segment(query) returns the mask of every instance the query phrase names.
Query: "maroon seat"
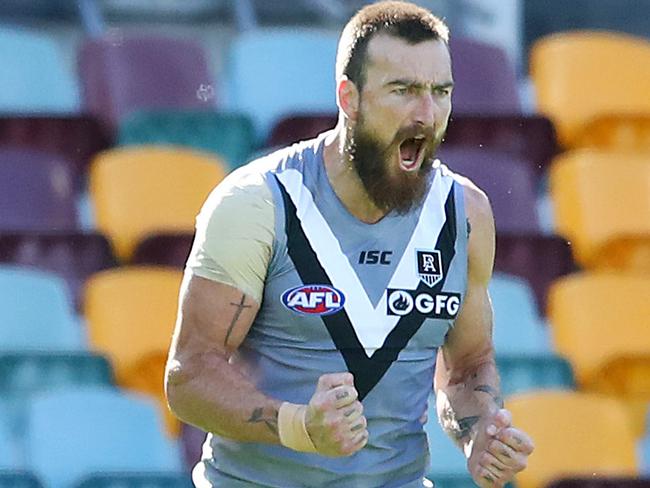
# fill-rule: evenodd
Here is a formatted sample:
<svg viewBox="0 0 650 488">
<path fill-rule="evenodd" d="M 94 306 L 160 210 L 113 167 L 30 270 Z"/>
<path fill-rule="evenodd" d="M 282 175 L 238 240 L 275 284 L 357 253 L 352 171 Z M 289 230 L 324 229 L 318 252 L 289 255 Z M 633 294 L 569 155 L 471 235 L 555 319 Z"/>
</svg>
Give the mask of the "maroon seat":
<svg viewBox="0 0 650 488">
<path fill-rule="evenodd" d="M 551 122 L 547 118 L 540 116 L 508 115 L 482 115 L 458 114 L 453 113 L 445 137 L 445 146 L 461 146 L 477 148 L 490 148 L 505 152 L 519 158 L 525 159 L 538 174 L 543 174 L 551 160 L 558 152 L 555 129 Z"/>
<path fill-rule="evenodd" d="M 186 109 L 215 108 L 214 86 L 201 45 L 191 40 L 131 36 L 123 38 L 114 36 L 101 39 L 85 39 L 78 54 L 78 67 L 81 86 L 82 104 L 88 112 L 98 117 L 114 129 L 123 116 L 140 109 L 154 109 L 173 108 Z"/>
<path fill-rule="evenodd" d="M 495 151 L 487 148 L 478 149 L 461 147 L 448 147 L 444 144 L 439 151 L 440 159 L 453 171 L 469 178 L 487 194 L 492 204 L 497 232 L 538 233 L 539 229 L 536 210 L 536 189 L 538 185 L 536 175 L 527 161 L 499 151 Z"/>
<path fill-rule="evenodd" d="M 615 477 L 597 477 L 581 478 L 563 479 L 550 483 L 546 488 L 650 488 L 650 478 L 646 477 L 637 478 L 631 477 Z"/>
<path fill-rule="evenodd" d="M 85 234 L 74 232 L 60 232 L 38 233 L 33 232 L 19 233 L 0 233 L 0 262 L 31 266 L 56 273 L 66 280 L 73 294 L 78 310 L 80 309 L 84 281 L 91 275 L 101 270 L 116 266 L 116 261 L 107 238 L 100 234 Z"/>
<path fill-rule="evenodd" d="M 535 234 L 525 234 L 497 233 L 496 242 L 495 270 L 518 276 L 526 280 L 531 286 L 535 294 L 538 307 L 541 316 L 546 315 L 547 293 L 552 282 L 562 276 L 576 271 L 577 267 L 573 261 L 569 244 L 566 240 L 557 236 L 550 236 Z"/>
<path fill-rule="evenodd" d="M 337 113 L 325 114 L 296 114 L 285 117 L 275 124 L 266 143 L 266 147 L 277 147 L 286 146 L 299 141 L 312 138 L 322 132 L 332 128 L 337 124 Z"/>
<path fill-rule="evenodd" d="M 83 186 L 87 165 L 94 154 L 109 147 L 112 139 L 96 119 L 88 116 L 10 116 L 0 116 L 0 145 L 5 146 L 26 147 L 62 156 L 67 161 L 71 163 L 75 173 L 75 179 L 78 190 Z"/>
<path fill-rule="evenodd" d="M 72 230 L 77 229 L 76 200 L 73 165 L 63 157 L 38 150 L 9 146 L 0 148 L 0 231 L 31 231 Z"/>
<path fill-rule="evenodd" d="M 186 262 L 193 243 L 194 235 L 190 233 L 184 233 L 172 234 L 162 233 L 150 236 L 142 240 L 138 245 L 134 253 L 132 264 L 169 266 L 183 268 Z"/>
<path fill-rule="evenodd" d="M 206 432 L 196 427 L 186 424 L 182 424 L 181 429 L 181 442 L 183 453 L 183 461 L 188 472 L 191 472 L 192 469 L 201 458 L 202 450 L 202 446 L 206 438 Z"/>
<path fill-rule="evenodd" d="M 518 91 L 516 73 L 504 50 L 497 46 L 471 39 L 453 37 L 450 41 L 450 47 L 452 59 L 452 67 L 455 85 L 452 97 L 453 110 L 455 114 L 521 114 L 521 106 Z"/>
</svg>

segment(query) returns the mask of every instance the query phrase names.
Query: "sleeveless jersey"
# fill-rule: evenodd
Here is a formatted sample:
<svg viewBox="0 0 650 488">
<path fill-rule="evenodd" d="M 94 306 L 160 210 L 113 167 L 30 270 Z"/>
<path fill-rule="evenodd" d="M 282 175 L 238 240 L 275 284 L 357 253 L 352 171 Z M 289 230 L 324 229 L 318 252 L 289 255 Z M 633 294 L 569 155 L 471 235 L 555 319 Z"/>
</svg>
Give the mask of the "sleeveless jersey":
<svg viewBox="0 0 650 488">
<path fill-rule="evenodd" d="M 467 231 L 462 188 L 448 168 L 436 161 L 430 175 L 430 189 L 422 204 L 403 216 L 391 212 L 375 224 L 366 224 L 353 217 L 338 199 L 329 182 L 323 162 L 324 135 L 277 152 L 255 163 L 263 172 L 275 204 L 275 235 L 260 310 L 247 336 L 232 361 L 242 366 L 261 392 L 279 400 L 308 404 L 321 374 L 351 371 L 368 423 L 369 440 L 365 447 L 350 457 L 334 458 L 294 451 L 279 445 L 235 442 L 209 433 L 202 458 L 193 475 L 198 487 L 312 487 L 361 488 L 420 487 L 429 462 L 426 435 L 420 420 L 432 392 L 436 354 L 462 305 L 467 279 Z"/>
</svg>

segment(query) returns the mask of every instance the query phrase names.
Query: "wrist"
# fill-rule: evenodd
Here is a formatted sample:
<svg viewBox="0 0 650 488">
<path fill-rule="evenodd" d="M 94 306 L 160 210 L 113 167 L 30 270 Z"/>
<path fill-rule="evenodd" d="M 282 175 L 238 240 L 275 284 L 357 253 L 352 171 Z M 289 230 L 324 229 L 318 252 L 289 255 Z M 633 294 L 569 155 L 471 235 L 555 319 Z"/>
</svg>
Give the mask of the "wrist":
<svg viewBox="0 0 650 488">
<path fill-rule="evenodd" d="M 317 451 L 310 437 L 306 427 L 305 421 L 307 409 L 307 405 L 295 404 L 288 402 L 283 402 L 278 411 L 278 430 L 280 441 L 282 445 L 296 451 L 316 453 Z"/>
</svg>

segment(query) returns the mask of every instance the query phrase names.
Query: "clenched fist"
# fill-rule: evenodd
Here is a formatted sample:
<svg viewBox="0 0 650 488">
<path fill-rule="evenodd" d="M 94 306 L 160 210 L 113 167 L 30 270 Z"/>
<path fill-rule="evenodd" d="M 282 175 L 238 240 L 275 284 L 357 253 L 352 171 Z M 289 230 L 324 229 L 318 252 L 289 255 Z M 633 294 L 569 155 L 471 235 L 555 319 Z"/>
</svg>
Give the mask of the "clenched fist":
<svg viewBox="0 0 650 488">
<path fill-rule="evenodd" d="M 305 418 L 305 425 L 308 433 L 317 451 L 321 454 L 334 457 L 351 455 L 365 446 L 368 440 L 367 421 L 363 414 L 363 406 L 357 399 L 359 393 L 355 390 L 352 373 L 335 373 L 322 375 L 319 379 L 316 390 L 307 407 Z"/>
</svg>

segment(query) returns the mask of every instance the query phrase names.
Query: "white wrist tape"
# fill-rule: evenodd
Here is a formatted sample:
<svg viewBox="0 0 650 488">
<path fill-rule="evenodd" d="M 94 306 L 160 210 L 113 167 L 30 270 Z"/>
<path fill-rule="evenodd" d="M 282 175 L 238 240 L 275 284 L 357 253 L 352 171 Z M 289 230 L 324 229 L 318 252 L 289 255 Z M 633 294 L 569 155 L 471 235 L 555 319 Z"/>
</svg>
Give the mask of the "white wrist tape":
<svg viewBox="0 0 650 488">
<path fill-rule="evenodd" d="M 307 405 L 299 405 L 287 402 L 283 402 L 278 413 L 278 428 L 280 440 L 282 445 L 296 451 L 316 453 L 317 451 L 307 431 L 305 423 L 305 417 L 307 409 Z"/>
</svg>

